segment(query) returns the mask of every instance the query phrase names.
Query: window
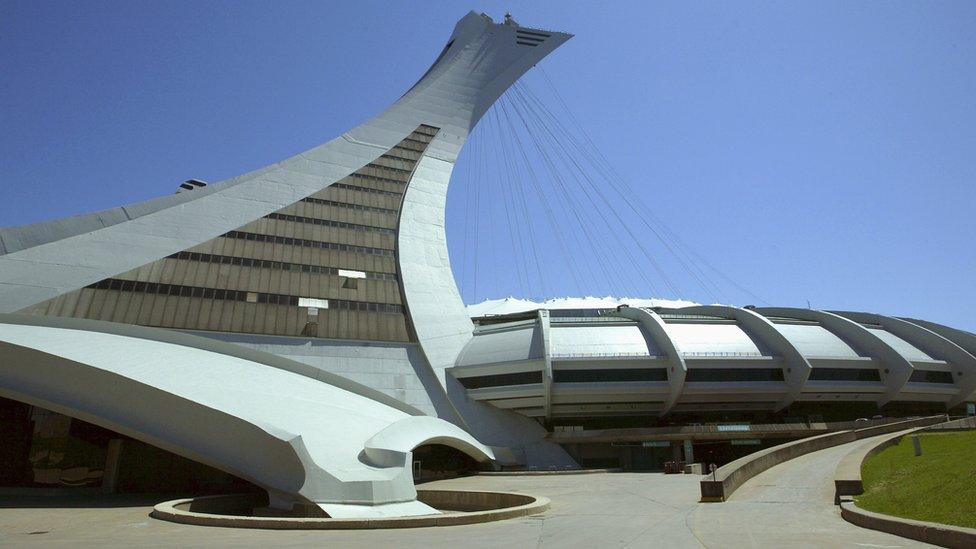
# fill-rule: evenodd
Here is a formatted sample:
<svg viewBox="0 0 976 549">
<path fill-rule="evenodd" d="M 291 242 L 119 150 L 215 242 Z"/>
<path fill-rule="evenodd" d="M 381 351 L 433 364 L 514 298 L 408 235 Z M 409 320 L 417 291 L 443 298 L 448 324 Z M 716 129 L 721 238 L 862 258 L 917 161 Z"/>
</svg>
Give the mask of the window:
<svg viewBox="0 0 976 549">
<path fill-rule="evenodd" d="M 784 381 L 783 371 L 780 369 L 746 368 L 723 368 L 709 369 L 691 368 L 687 373 L 685 382 L 755 382 Z"/>
<path fill-rule="evenodd" d="M 814 368 L 811 373 L 808 379 L 812 381 L 880 381 L 879 372 L 875 369 L 852 369 L 830 368 Z"/>
<path fill-rule="evenodd" d="M 457 379 L 465 389 L 472 389 L 488 387 L 506 386 L 538 383 L 542 383 L 542 375 L 541 371 L 533 371 L 529 372 L 523 372 L 460 378 Z"/>
<path fill-rule="evenodd" d="M 615 369 L 606 368 L 602 369 L 580 370 L 554 370 L 553 375 L 553 381 L 564 383 L 599 382 L 635 382 L 658 381 L 667 381 L 667 372 L 665 368 L 642 369 Z"/>
<path fill-rule="evenodd" d="M 914 370 L 910 378 L 910 382 L 932 383 L 949 384 L 953 383 L 952 375 L 951 372 L 941 371 Z"/>
</svg>

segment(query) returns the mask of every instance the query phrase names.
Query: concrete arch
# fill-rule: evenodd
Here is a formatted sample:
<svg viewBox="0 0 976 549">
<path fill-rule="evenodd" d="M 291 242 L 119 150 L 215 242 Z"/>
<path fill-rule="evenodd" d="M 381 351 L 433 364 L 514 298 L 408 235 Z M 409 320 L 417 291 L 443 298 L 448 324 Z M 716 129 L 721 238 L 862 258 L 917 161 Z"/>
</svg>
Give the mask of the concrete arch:
<svg viewBox="0 0 976 549">
<path fill-rule="evenodd" d="M 662 408 L 661 415 L 665 415 L 673 409 L 681 395 L 687 374 L 688 369 L 680 350 L 675 342 L 668 334 L 664 326 L 664 321 L 657 313 L 652 310 L 644 308 L 623 306 L 617 308 L 616 315 L 638 321 L 651 337 L 659 348 L 667 353 L 669 365 L 668 379 L 669 383 L 669 395 Z"/>
<path fill-rule="evenodd" d="M 966 400 L 972 393 L 976 385 L 972 378 L 976 377 L 976 357 L 954 342 L 938 333 L 920 325 L 898 318 L 871 313 L 849 312 L 836 311 L 837 314 L 858 322 L 871 323 L 879 325 L 895 335 L 913 344 L 917 344 L 922 350 L 935 355 L 939 355 L 949 362 L 952 368 L 953 380 L 958 389 L 958 393 L 946 405 L 950 408 Z"/>
<path fill-rule="evenodd" d="M 65 319 L 40 316 L 22 324 L 7 316 L 0 325 L 0 394 L 48 408 L 94 423 L 252 481 L 269 491 L 273 505 L 286 508 L 295 503 L 314 503 L 333 516 L 375 516 L 392 512 L 386 507 L 396 503 L 395 514 L 429 514 L 432 509 L 416 501 L 410 467 L 366 463 L 359 458 L 370 438 L 405 419 L 416 418 L 421 421 L 403 423 L 419 436 L 463 441 L 457 443 L 484 458 L 491 455 L 455 426 L 437 418 L 417 416 L 352 391 L 268 364 L 210 350 L 215 341 L 180 334 L 178 344 L 165 337 L 135 337 L 131 326 L 71 319 L 71 328 L 59 327 Z M 91 330 L 81 329 L 85 323 L 98 324 Z M 137 328 L 142 333 L 165 330 Z M 264 353 L 245 351 L 257 359 Z"/>
<path fill-rule="evenodd" d="M 364 443 L 364 453 L 372 464 L 384 467 L 409 467 L 409 455 L 414 449 L 427 444 L 439 444 L 453 448 L 464 453 L 479 462 L 485 462 L 495 459 L 492 449 L 480 443 L 465 431 L 454 425 L 428 416 L 417 416 L 402 419 L 379 432 Z"/>
<path fill-rule="evenodd" d="M 819 322 L 826 329 L 857 345 L 861 351 L 881 360 L 884 367 L 879 370 L 880 377 L 885 386 L 884 398 L 878 401 L 878 407 L 882 406 L 895 398 L 908 382 L 914 369 L 911 363 L 883 340 L 856 322 L 838 314 L 818 310 L 794 308 L 767 307 L 755 309 L 757 313 L 766 316 L 774 316 Z"/>
<path fill-rule="evenodd" d="M 787 396 L 777 404 L 777 410 L 785 408 L 799 397 L 812 369 L 811 365 L 793 344 L 781 333 L 776 329 L 775 325 L 763 316 L 749 309 L 716 305 L 679 308 L 675 311 L 687 314 L 698 314 L 716 316 L 735 320 L 760 337 L 767 346 L 782 356 L 785 362 L 784 369 L 784 377 L 789 388 Z"/>
</svg>

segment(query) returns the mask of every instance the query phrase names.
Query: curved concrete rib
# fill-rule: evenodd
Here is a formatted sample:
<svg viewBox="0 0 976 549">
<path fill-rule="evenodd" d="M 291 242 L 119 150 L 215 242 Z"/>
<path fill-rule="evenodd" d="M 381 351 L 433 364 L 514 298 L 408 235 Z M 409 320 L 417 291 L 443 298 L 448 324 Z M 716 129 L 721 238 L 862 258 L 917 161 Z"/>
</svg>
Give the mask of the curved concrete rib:
<svg viewBox="0 0 976 549">
<path fill-rule="evenodd" d="M 910 318 L 901 319 L 931 331 L 954 343 L 971 355 L 976 357 L 976 334 L 927 321 Z M 962 375 L 955 377 L 961 390 L 957 398 L 950 402 L 950 406 L 954 406 L 966 400 L 976 400 L 976 372 L 972 368 L 971 364 L 960 364 Z"/>
<path fill-rule="evenodd" d="M 717 305 L 678 308 L 674 310 L 682 313 L 707 315 L 733 319 L 740 323 L 760 337 L 765 344 L 784 359 L 784 377 L 789 388 L 787 396 L 777 404 L 777 411 L 789 405 L 799 397 L 812 369 L 811 365 L 795 346 L 780 332 L 776 328 L 774 324 L 760 314 L 748 309 Z"/>
<path fill-rule="evenodd" d="M 410 465 L 410 454 L 415 448 L 428 444 L 439 444 L 451 447 L 468 455 L 480 462 L 492 461 L 495 455 L 492 450 L 479 442 L 466 432 L 455 425 L 428 416 L 419 416 L 402 419 L 384 429 L 365 442 L 364 453 L 370 462 L 380 467 L 406 467 Z"/>
<path fill-rule="evenodd" d="M 543 367 L 542 371 L 543 377 L 544 399 L 543 405 L 545 418 L 548 420 L 552 418 L 552 389 L 553 381 L 552 350 L 550 334 L 551 326 L 549 312 L 541 308 L 537 314 L 537 321 L 540 329 L 543 351 Z"/>
<path fill-rule="evenodd" d="M 877 404 L 880 407 L 893 400 L 908 382 L 914 369 L 911 363 L 882 339 L 854 321 L 834 313 L 810 309 L 769 307 L 756 309 L 757 313 L 766 316 L 774 316 L 819 322 L 826 329 L 857 346 L 860 351 L 879 359 L 883 367 L 879 368 L 879 375 L 885 386 L 885 392 Z"/>
<path fill-rule="evenodd" d="M 951 365 L 954 383 L 958 389 L 957 393 L 946 405 L 950 408 L 963 402 L 970 397 L 976 386 L 976 357 L 950 339 L 921 325 L 898 318 L 870 313 L 836 311 L 837 314 L 858 322 L 871 323 L 881 325 L 884 329 L 916 346 L 934 357 L 948 361 Z"/>
<path fill-rule="evenodd" d="M 73 319 L 74 329 L 51 326 L 66 319 L 36 318 L 29 323 L 0 322 L 0 394 L 77 417 L 250 480 L 269 491 L 273 505 L 286 508 L 295 503 L 316 503 L 332 515 L 337 509 L 342 516 L 371 516 L 391 513 L 386 506 L 396 504 L 394 514 L 430 513 L 430 508 L 416 502 L 410 467 L 375 465 L 359 459 L 368 440 L 396 423 L 413 418 L 421 421 L 403 423 L 419 436 L 451 444 L 481 460 L 489 455 L 458 428 L 437 418 L 415 416 L 358 393 L 266 364 L 205 349 L 212 341 L 181 334 L 181 344 L 111 332 L 111 324 Z M 99 324 L 92 330 L 78 329 L 81 323 Z M 264 353 L 247 351 L 257 358 Z M 142 331 L 163 331 L 142 327 Z"/>
<path fill-rule="evenodd" d="M 687 366 L 681 353 L 673 339 L 669 336 L 664 326 L 664 320 L 655 312 L 646 308 L 620 307 L 614 314 L 627 318 L 638 321 L 651 337 L 658 348 L 667 354 L 669 365 L 668 379 L 669 383 L 669 395 L 662 408 L 661 415 L 665 415 L 673 409 L 681 395 L 687 374 Z"/>
</svg>

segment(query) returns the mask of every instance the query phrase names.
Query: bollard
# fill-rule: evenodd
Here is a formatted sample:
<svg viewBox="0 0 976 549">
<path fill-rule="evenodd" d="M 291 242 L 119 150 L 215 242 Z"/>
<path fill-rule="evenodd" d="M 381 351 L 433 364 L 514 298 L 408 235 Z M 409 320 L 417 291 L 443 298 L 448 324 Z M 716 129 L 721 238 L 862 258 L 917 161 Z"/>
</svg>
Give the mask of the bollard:
<svg viewBox="0 0 976 549">
<path fill-rule="evenodd" d="M 917 457 L 922 455 L 921 441 L 919 435 L 912 435 L 912 439 L 914 450 L 914 455 Z"/>
</svg>

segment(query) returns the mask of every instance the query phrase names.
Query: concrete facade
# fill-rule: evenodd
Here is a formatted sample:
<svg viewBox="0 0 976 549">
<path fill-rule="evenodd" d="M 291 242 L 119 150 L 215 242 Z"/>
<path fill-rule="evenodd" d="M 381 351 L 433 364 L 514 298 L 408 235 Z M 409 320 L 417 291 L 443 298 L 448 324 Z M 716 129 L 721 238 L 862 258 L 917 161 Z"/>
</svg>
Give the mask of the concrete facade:
<svg viewBox="0 0 976 549">
<path fill-rule="evenodd" d="M 531 417 L 587 418 L 602 415 L 665 415 L 678 411 L 776 411 L 810 402 L 828 407 L 850 403 L 870 403 L 876 410 L 892 404 L 937 403 L 947 410 L 975 399 L 972 351 L 976 336 L 939 325 L 863 313 L 837 313 L 805 309 L 710 306 L 643 309 L 624 306 L 612 309 L 548 310 L 551 344 L 542 347 L 543 331 L 534 311 L 484 317 L 451 371 L 472 398 Z M 551 362 L 552 382 L 546 383 L 545 369 Z"/>
</svg>

